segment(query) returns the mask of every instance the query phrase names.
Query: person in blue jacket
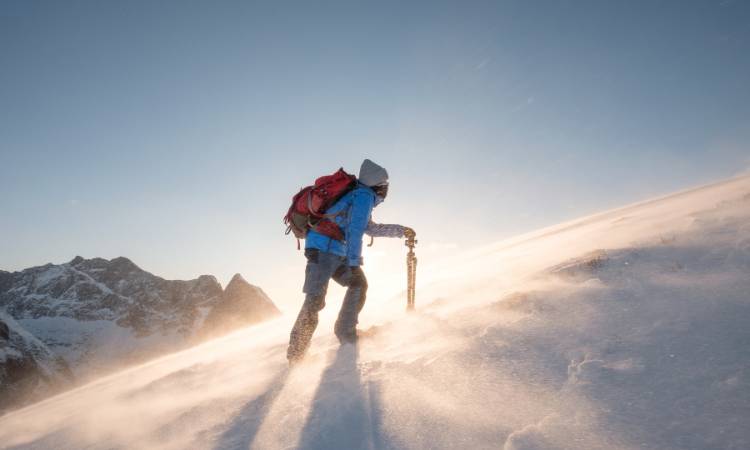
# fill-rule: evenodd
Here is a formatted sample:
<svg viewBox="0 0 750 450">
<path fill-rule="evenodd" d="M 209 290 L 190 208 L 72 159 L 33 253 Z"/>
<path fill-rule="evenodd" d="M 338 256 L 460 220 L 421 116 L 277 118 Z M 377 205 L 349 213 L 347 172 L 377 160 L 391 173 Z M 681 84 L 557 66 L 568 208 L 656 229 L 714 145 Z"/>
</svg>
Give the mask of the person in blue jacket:
<svg viewBox="0 0 750 450">
<path fill-rule="evenodd" d="M 356 326 L 358 322 L 358 316 L 365 303 L 367 287 L 367 280 L 361 267 L 363 263 L 361 253 L 364 234 L 375 237 L 414 237 L 415 233 L 411 228 L 394 224 L 376 224 L 371 219 L 372 209 L 386 198 L 388 190 L 388 175 L 387 170 L 366 158 L 361 166 L 356 187 L 346 194 L 327 210 L 326 214 L 337 214 L 334 219 L 344 232 L 344 240 L 340 241 L 310 230 L 306 236 L 305 255 L 307 261 L 303 291 L 307 295 L 290 335 L 287 357 L 291 365 L 304 357 L 318 322 L 318 312 L 324 308 L 328 282 L 332 279 L 347 289 L 334 329 L 336 335 L 342 344 L 357 342 Z"/>
</svg>

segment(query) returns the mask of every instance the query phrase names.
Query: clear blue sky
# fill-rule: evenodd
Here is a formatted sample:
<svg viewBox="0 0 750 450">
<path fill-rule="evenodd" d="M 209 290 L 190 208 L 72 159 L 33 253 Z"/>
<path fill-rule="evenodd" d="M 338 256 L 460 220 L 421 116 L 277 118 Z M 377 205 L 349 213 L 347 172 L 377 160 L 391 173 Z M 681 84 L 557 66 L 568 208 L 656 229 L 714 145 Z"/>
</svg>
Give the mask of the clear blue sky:
<svg viewBox="0 0 750 450">
<path fill-rule="evenodd" d="M 748 167 L 750 127 L 750 3 L 742 1 L 650 1 L 260 2 L 2 1 L 0 11 L 0 269 L 11 270 L 83 256 L 128 256 L 144 268 L 167 278 L 192 278 L 203 273 L 215 274 L 223 284 L 238 270 L 284 303 L 297 295 L 304 263 L 280 222 L 293 192 L 317 176 L 343 166 L 353 172 L 366 156 L 389 168 L 392 182 L 389 200 L 375 211 L 375 220 L 408 224 L 417 229 L 427 258 L 440 256 L 440 248 L 470 247 L 621 204 L 734 175 Z M 380 248 L 402 261 L 403 247 L 387 242 Z"/>
</svg>

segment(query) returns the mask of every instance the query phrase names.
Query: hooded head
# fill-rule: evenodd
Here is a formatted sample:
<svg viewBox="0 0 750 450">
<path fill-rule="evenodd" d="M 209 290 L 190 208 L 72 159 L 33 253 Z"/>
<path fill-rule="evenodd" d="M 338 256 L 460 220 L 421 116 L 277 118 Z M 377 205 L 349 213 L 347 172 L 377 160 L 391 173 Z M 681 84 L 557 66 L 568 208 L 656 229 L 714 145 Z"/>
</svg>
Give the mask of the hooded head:
<svg viewBox="0 0 750 450">
<path fill-rule="evenodd" d="M 370 187 L 372 187 L 388 183 L 388 174 L 385 169 L 368 159 L 365 159 L 360 168 L 358 180 L 362 183 Z"/>
</svg>

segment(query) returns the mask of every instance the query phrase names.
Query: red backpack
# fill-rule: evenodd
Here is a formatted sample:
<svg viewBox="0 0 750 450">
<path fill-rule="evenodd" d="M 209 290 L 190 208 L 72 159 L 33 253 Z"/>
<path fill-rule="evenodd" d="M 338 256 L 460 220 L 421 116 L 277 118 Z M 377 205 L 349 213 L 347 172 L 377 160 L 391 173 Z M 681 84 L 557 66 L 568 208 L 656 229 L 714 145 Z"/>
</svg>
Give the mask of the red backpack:
<svg viewBox="0 0 750 450">
<path fill-rule="evenodd" d="M 284 218 L 284 222 L 287 226 L 285 234 L 293 233 L 298 240 L 299 249 L 299 239 L 304 239 L 310 229 L 337 240 L 344 240 L 344 234 L 340 227 L 332 220 L 337 214 L 325 214 L 326 210 L 355 186 L 357 180 L 355 176 L 347 173 L 341 168 L 334 174 L 318 178 L 313 185 L 302 188 L 293 198 L 291 206 Z"/>
</svg>

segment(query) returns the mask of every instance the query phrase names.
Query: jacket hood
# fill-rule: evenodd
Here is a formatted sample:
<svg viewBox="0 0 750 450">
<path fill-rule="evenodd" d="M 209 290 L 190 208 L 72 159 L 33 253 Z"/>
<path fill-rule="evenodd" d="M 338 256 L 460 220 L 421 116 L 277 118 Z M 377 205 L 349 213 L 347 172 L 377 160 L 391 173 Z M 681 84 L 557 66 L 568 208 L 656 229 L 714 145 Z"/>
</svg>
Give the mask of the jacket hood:
<svg viewBox="0 0 750 450">
<path fill-rule="evenodd" d="M 387 182 L 388 180 L 388 172 L 382 167 L 368 159 L 365 159 L 360 168 L 358 179 L 361 183 L 370 187 Z"/>
</svg>

